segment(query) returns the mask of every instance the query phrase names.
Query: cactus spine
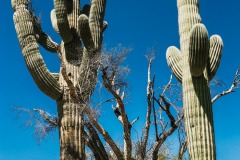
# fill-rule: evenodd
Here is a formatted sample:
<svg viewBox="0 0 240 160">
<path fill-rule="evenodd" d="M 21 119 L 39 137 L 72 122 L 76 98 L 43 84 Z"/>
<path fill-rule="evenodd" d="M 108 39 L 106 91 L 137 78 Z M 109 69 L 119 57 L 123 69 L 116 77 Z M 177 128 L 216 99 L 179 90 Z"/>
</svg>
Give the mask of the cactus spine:
<svg viewBox="0 0 240 160">
<path fill-rule="evenodd" d="M 84 142 L 82 134 L 83 126 L 83 115 L 82 113 L 84 104 L 88 101 L 94 89 L 97 78 L 98 60 L 100 55 L 103 32 L 107 25 L 107 23 L 103 21 L 105 10 L 106 0 L 91 0 L 91 6 L 87 5 L 80 11 L 80 0 L 73 0 L 69 1 L 65 0 L 54 0 L 54 8 L 51 12 L 51 17 L 52 25 L 55 31 L 60 34 L 62 40 L 61 44 L 55 43 L 42 29 L 40 24 L 34 15 L 28 8 L 29 0 L 12 0 L 12 5 L 14 12 L 14 23 L 24 58 L 29 71 L 38 87 L 48 96 L 57 101 L 58 108 L 59 124 L 60 146 L 60 160 L 74 160 L 85 159 Z M 48 51 L 58 54 L 62 62 L 59 74 L 53 74 L 48 70 L 40 53 L 38 44 L 42 45 Z M 78 97 L 76 97 L 79 101 L 74 100 L 71 95 L 71 89 L 69 86 L 69 82 L 77 89 Z M 85 48 L 82 48 L 81 42 L 83 42 Z"/>
<path fill-rule="evenodd" d="M 169 66 L 176 78 L 182 83 L 183 93 L 183 102 L 185 122 L 185 129 L 187 134 L 188 150 L 190 159 L 197 160 L 215 160 L 216 156 L 214 136 L 214 129 L 213 122 L 212 105 L 210 91 L 208 83 L 214 76 L 219 65 L 221 57 L 223 44 L 219 35 L 213 35 L 209 41 L 207 30 L 203 24 L 201 24 L 201 18 L 199 12 L 199 0 L 177 0 L 179 29 L 180 39 L 181 51 L 172 46 L 167 49 L 166 57 Z"/>
</svg>

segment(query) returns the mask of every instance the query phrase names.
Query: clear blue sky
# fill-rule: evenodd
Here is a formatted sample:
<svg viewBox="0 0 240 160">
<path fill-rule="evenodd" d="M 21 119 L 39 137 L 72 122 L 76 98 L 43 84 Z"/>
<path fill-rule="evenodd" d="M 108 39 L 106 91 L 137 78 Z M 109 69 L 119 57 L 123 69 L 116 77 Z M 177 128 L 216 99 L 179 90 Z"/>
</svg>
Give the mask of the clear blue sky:
<svg viewBox="0 0 240 160">
<path fill-rule="evenodd" d="M 172 45 L 179 46 L 176 0 L 167 1 L 159 0 L 108 0 L 105 20 L 108 20 L 109 26 L 104 36 L 104 44 L 109 48 L 113 47 L 119 44 L 132 47 L 133 49 L 126 62 L 131 69 L 131 74 L 129 75 L 130 91 L 130 103 L 127 104 L 130 120 L 140 115 L 140 120 L 135 124 L 137 129 L 141 128 L 145 116 L 146 102 L 145 96 L 146 86 L 147 63 L 144 56 L 148 48 L 158 43 L 159 49 L 154 64 L 153 71 L 157 77 L 156 81 L 159 85 L 167 83 L 170 73 L 165 60 L 165 53 L 168 46 Z M 0 46 L 1 50 L 0 67 L 1 76 L 0 81 L 0 160 L 57 160 L 59 156 L 58 134 L 56 133 L 50 136 L 39 145 L 34 138 L 32 129 L 22 127 L 23 123 L 15 119 L 15 114 L 9 109 L 14 106 L 30 108 L 42 108 L 52 113 L 56 113 L 56 105 L 54 101 L 44 95 L 37 87 L 34 83 L 24 63 L 14 27 L 12 17 L 13 12 L 11 7 L 10 0 L 2 0 L 0 7 Z M 216 77 L 224 81 L 228 87 L 229 86 L 237 68 L 240 64 L 239 46 L 240 28 L 240 13 L 239 8 L 240 4 L 240 0 L 232 0 L 227 2 L 224 0 L 200 0 L 201 14 L 202 20 L 208 29 L 209 35 L 216 34 L 220 34 L 224 42 L 224 48 L 222 60 L 218 71 Z M 214 105 L 214 116 L 217 152 L 217 160 L 235 160 L 240 159 L 240 129 L 239 124 L 240 102 L 239 98 L 240 94 L 240 90 L 217 101 Z M 53 39 L 59 42 L 59 37 L 51 28 L 49 15 L 50 11 L 53 7 L 53 2 L 46 0 L 33 0 L 33 7 L 37 15 L 41 16 L 44 31 L 51 35 Z M 121 137 L 119 130 L 118 123 L 110 107 L 102 108 L 101 124 L 112 134 L 115 139 Z M 54 72 L 58 71 L 59 65 L 56 55 L 41 50 L 43 56 L 50 70 Z"/>
</svg>

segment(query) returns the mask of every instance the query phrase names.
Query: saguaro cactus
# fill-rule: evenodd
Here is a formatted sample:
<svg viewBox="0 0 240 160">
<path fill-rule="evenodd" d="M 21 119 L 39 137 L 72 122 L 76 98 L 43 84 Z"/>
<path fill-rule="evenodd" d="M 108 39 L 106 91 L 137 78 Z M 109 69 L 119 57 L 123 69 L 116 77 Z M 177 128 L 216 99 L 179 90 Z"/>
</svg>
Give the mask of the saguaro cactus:
<svg viewBox="0 0 240 160">
<path fill-rule="evenodd" d="M 187 135 L 188 149 L 190 159 L 197 160 L 212 160 L 216 159 L 215 143 L 214 138 L 214 134 L 213 119 L 211 97 L 208 82 L 212 79 L 216 72 L 220 62 L 223 44 L 220 36 L 214 35 L 208 40 L 208 33 L 205 27 L 201 22 L 199 11 L 199 0 L 177 0 L 179 28 L 181 51 L 172 46 L 167 49 L 167 55 L 166 55 L 168 64 L 176 78 L 182 83 L 183 93 L 183 102 L 185 122 L 185 127 Z"/>
<path fill-rule="evenodd" d="M 59 121 L 60 149 L 60 159 L 74 160 L 75 159 L 84 159 L 84 142 L 82 134 L 83 125 L 82 118 L 83 105 L 89 98 L 95 86 L 97 78 L 98 60 L 100 55 L 103 32 L 107 25 L 107 23 L 103 21 L 105 10 L 106 0 L 91 0 L 91 5 L 85 5 L 81 11 L 80 6 L 80 0 L 54 0 L 54 8 L 51 12 L 51 17 L 52 25 L 56 32 L 60 34 L 62 41 L 60 45 L 56 43 L 45 33 L 43 31 L 39 22 L 32 12 L 28 8 L 29 0 L 12 0 L 12 5 L 14 12 L 14 23 L 24 58 L 26 62 L 29 71 L 38 87 L 48 96 L 57 101 Z M 39 51 L 38 43 L 44 47 L 47 50 L 54 53 L 58 53 L 61 63 L 60 73 L 58 74 L 51 73 L 47 68 L 43 59 Z M 82 49 L 82 41 L 84 45 Z M 71 87 L 74 87 L 74 91 Z"/>
</svg>

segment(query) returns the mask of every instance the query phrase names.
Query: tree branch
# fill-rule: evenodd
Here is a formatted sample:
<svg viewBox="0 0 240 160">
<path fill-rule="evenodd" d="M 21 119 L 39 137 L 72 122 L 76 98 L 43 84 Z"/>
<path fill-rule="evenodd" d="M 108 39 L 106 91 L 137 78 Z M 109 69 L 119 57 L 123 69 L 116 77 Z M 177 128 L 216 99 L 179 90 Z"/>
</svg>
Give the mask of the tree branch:
<svg viewBox="0 0 240 160">
<path fill-rule="evenodd" d="M 170 121 L 171 128 L 172 127 L 177 127 L 173 125 L 175 125 L 175 119 L 170 110 L 170 108 L 171 104 L 167 102 L 164 96 L 162 95 L 160 95 L 160 97 L 163 102 L 165 106 L 165 112 L 167 115 Z"/>
<path fill-rule="evenodd" d="M 220 97 L 225 96 L 233 92 L 235 92 L 234 88 L 235 89 L 238 88 L 240 81 L 239 76 L 240 78 L 240 72 L 239 74 L 240 70 L 240 67 L 239 67 L 236 72 L 235 75 L 234 79 L 233 80 L 232 84 L 228 90 L 227 91 L 223 91 L 223 92 L 218 94 L 212 99 L 212 103 L 213 103 L 220 98 Z"/>
<path fill-rule="evenodd" d="M 120 97 L 120 89 L 116 90 L 113 87 L 112 82 L 113 81 L 108 78 L 107 68 L 109 67 L 105 67 L 101 64 L 100 64 L 102 68 L 101 73 L 102 71 L 102 74 L 103 84 L 109 92 L 113 95 L 116 100 L 117 104 L 115 111 L 119 108 L 118 114 L 117 116 L 120 121 L 122 121 L 124 132 L 124 153 L 125 159 L 131 159 L 132 150 L 131 133 L 131 127 L 132 127 L 130 122 L 129 121 L 125 111 L 125 106 L 123 102 L 124 95 L 124 91 Z M 115 114 L 117 113 L 116 111 Z"/>
<path fill-rule="evenodd" d="M 85 112 L 87 115 L 92 124 L 93 124 L 98 131 L 103 137 L 104 139 L 109 145 L 118 159 L 118 160 L 122 160 L 124 159 L 122 153 L 116 144 L 108 133 L 99 123 L 97 119 L 96 119 L 94 114 L 89 106 L 86 106 L 85 108 Z"/>
<path fill-rule="evenodd" d="M 178 160 L 182 160 L 185 153 L 187 149 L 187 138 L 185 138 L 185 139 L 181 145 L 180 146 L 178 154 Z"/>
<path fill-rule="evenodd" d="M 85 139 L 85 144 L 89 147 L 93 154 L 96 160 L 101 160 L 100 157 L 100 156 L 98 152 L 98 148 L 97 147 L 94 143 L 90 138 L 90 137 L 87 133 L 86 131 L 83 132 Z"/>
<path fill-rule="evenodd" d="M 45 111 L 44 111 L 40 109 L 33 108 L 33 111 L 38 112 L 42 117 L 45 121 L 53 125 L 54 126 L 58 127 L 58 122 L 56 118 L 50 118 L 49 116 L 50 114 Z"/>
<path fill-rule="evenodd" d="M 102 142 L 99 137 L 95 129 L 91 124 L 90 122 L 86 122 L 85 125 L 87 128 L 89 132 L 93 145 L 97 148 L 96 150 L 99 154 L 99 155 L 101 158 L 101 160 L 107 160 L 109 159 L 106 151 L 104 146 L 103 146 Z"/>
<path fill-rule="evenodd" d="M 151 101 L 153 110 L 154 122 L 155 129 L 156 139 L 157 141 L 159 139 L 158 134 L 158 130 L 156 116 L 157 118 L 156 114 L 155 107 L 154 103 L 155 105 L 154 100 L 154 94 L 155 94 L 154 90 L 154 86 L 155 74 L 152 81 L 152 87 L 151 91 L 152 89 L 151 97 Z"/>
<path fill-rule="evenodd" d="M 157 160 L 157 157 L 159 149 L 168 137 L 177 129 L 179 124 L 182 120 L 183 118 L 183 114 L 182 117 L 181 115 L 177 121 L 175 121 L 174 125 L 171 126 L 169 130 L 165 131 L 159 135 L 159 140 L 157 140 L 154 144 L 152 154 L 152 160 Z"/>
</svg>

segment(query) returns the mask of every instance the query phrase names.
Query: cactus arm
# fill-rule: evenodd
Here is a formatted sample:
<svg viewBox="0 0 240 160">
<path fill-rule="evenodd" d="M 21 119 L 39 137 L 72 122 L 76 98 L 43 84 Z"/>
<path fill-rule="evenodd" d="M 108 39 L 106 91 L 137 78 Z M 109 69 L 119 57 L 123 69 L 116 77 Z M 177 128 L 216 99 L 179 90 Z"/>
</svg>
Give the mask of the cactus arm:
<svg viewBox="0 0 240 160">
<path fill-rule="evenodd" d="M 28 68 L 35 82 L 40 89 L 47 95 L 55 100 L 61 98 L 62 94 L 62 92 L 60 86 L 58 82 L 51 74 L 47 68 L 39 51 L 39 50 L 35 36 L 33 24 L 32 19 L 33 21 L 33 17 L 31 13 L 25 8 L 19 7 L 21 8 L 17 8 L 14 14 L 14 22 L 19 41 L 22 49 L 23 56 L 27 65 Z"/>
<path fill-rule="evenodd" d="M 107 25 L 108 24 L 103 22 L 105 11 L 106 0 L 92 0 L 91 6 L 90 9 L 89 18 L 87 17 L 89 8 L 85 7 L 82 12 L 87 14 L 81 14 L 78 19 L 78 28 L 80 35 L 81 38 L 84 44 L 83 55 L 80 68 L 79 87 L 79 89 L 81 89 L 80 93 L 84 93 L 88 95 L 91 95 L 95 86 L 97 79 L 97 72 L 99 65 L 99 61 L 98 61 L 100 53 L 102 40 L 102 34 Z M 95 84 L 93 85 L 88 85 L 90 84 Z"/>
<path fill-rule="evenodd" d="M 34 31 L 36 35 L 36 38 L 39 44 L 43 47 L 48 51 L 54 53 L 58 52 L 57 51 L 57 48 L 58 44 L 52 40 L 50 36 L 43 32 L 42 27 L 41 29 L 41 25 L 37 19 L 38 18 L 34 18 L 33 22 L 34 26 Z"/>
<path fill-rule="evenodd" d="M 106 0 L 92 0 L 90 12 L 89 19 L 89 24 L 93 41 L 95 45 L 95 49 L 101 49 L 101 45 L 103 37 L 102 35 L 103 29 L 103 20 L 105 12 Z"/>
<path fill-rule="evenodd" d="M 210 40 L 210 44 L 209 55 L 208 64 L 207 68 L 209 80 L 211 80 L 214 76 L 216 73 L 219 66 L 222 55 L 223 42 L 220 36 L 216 35 L 212 35 L 214 36 L 211 36 Z"/>
<path fill-rule="evenodd" d="M 50 14 L 50 17 L 53 29 L 55 30 L 55 32 L 59 34 L 59 29 L 57 23 L 57 19 L 55 11 L 55 9 L 53 9 Z"/>
<path fill-rule="evenodd" d="M 84 14 L 81 14 L 78 19 L 78 29 L 80 33 L 80 36 L 84 44 L 85 48 L 89 51 L 94 48 L 94 44 L 91 33 L 89 25 L 89 21 L 88 17 Z M 108 25 L 108 24 L 105 20 L 103 23 L 103 31 L 105 31 Z"/>
<path fill-rule="evenodd" d="M 53 53 L 57 53 L 57 50 L 58 44 L 52 40 L 50 36 L 43 32 L 37 35 L 37 42 L 48 51 Z"/>
<path fill-rule="evenodd" d="M 172 46 L 168 48 L 166 53 L 166 57 L 168 65 L 170 68 L 172 72 L 180 83 L 182 82 L 182 63 L 181 65 L 182 61 L 181 62 L 182 58 L 182 57 L 179 49 L 173 46 Z"/>
<path fill-rule="evenodd" d="M 204 25 L 202 24 L 195 24 L 191 30 L 190 32 L 189 49 L 189 61 L 190 71 L 193 77 L 198 77 L 202 75 L 207 63 L 208 56 L 209 52 L 209 46 L 208 33 Z"/>
<path fill-rule="evenodd" d="M 81 40 L 82 38 L 83 43 L 85 48 L 89 51 L 94 48 L 94 43 L 92 39 L 91 33 L 89 25 L 89 21 L 88 17 L 84 14 L 81 14 L 78 19 L 78 24 Z"/>
<path fill-rule="evenodd" d="M 64 43 L 69 43 L 71 42 L 73 38 L 70 28 L 67 16 L 67 4 L 66 0 L 54 0 L 54 5 L 55 11 L 57 22 L 57 24 L 59 31 L 60 34 Z"/>
</svg>

